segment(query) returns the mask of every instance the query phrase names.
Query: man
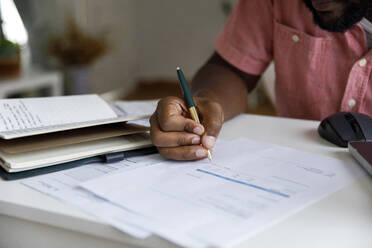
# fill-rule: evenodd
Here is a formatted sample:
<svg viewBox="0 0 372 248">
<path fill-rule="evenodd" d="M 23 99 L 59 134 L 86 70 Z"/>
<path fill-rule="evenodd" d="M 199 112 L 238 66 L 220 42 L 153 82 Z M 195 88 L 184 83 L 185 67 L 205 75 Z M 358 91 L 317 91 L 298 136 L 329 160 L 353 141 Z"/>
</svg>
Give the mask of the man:
<svg viewBox="0 0 372 248">
<path fill-rule="evenodd" d="M 207 157 L 207 149 L 212 149 L 224 121 L 245 111 L 248 92 L 254 88 L 260 76 L 265 70 L 270 62 L 274 59 L 276 74 L 276 108 L 279 116 L 319 120 L 331 114 L 341 111 L 356 111 L 372 115 L 372 87 L 369 83 L 372 67 L 372 52 L 368 52 L 372 45 L 372 17 L 372 0 L 240 0 L 234 9 L 224 29 L 215 42 L 216 52 L 196 75 L 191 84 L 195 99 L 202 121 L 202 126 L 188 118 L 188 113 L 183 100 L 175 97 L 166 98 L 160 101 L 156 111 L 151 118 L 151 133 L 153 142 L 164 157 L 179 160 L 195 160 Z"/>
</svg>

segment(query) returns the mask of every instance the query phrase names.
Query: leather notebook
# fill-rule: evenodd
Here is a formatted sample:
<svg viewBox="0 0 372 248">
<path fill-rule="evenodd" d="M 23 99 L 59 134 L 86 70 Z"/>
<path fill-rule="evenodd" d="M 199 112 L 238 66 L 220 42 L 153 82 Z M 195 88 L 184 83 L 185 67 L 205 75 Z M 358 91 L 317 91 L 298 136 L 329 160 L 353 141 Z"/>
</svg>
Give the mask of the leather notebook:
<svg viewBox="0 0 372 248">
<path fill-rule="evenodd" d="M 29 98 L 0 99 L 0 165 L 3 173 L 18 173 L 31 170 L 38 171 L 42 168 L 57 166 L 45 170 L 53 170 L 61 165 L 67 168 L 75 161 L 79 164 L 88 162 L 105 160 L 112 161 L 106 157 L 122 158 L 132 151 L 145 148 L 153 147 L 149 135 L 149 127 L 130 124 L 126 122 L 147 118 L 148 114 L 141 111 L 137 113 L 129 113 L 113 103 L 109 103 L 97 95 L 75 95 L 68 96 Z"/>
</svg>

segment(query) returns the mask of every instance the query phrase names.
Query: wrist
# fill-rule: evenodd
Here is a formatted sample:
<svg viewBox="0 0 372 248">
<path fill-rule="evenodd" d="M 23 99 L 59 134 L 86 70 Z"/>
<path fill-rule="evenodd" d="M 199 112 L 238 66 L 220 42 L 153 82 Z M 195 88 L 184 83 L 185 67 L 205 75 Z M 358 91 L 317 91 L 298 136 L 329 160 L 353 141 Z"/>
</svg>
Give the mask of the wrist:
<svg viewBox="0 0 372 248">
<path fill-rule="evenodd" d="M 212 101 L 219 103 L 221 102 L 218 99 L 218 98 L 214 92 L 210 90 L 206 89 L 201 89 L 196 91 L 195 91 L 193 95 L 196 97 L 204 98 L 209 100 Z"/>
</svg>

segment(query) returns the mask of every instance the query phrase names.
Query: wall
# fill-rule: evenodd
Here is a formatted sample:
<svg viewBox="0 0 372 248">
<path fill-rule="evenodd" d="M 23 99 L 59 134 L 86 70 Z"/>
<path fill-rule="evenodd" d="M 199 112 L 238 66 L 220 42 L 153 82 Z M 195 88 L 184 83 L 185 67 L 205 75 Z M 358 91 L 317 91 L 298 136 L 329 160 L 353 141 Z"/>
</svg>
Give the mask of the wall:
<svg viewBox="0 0 372 248">
<path fill-rule="evenodd" d="M 159 0 L 153 1 L 143 0 L 16 0 L 27 9 L 31 9 L 28 21 L 32 23 L 33 35 L 36 42 L 32 45 L 34 52 L 34 63 L 45 66 L 45 59 L 48 36 L 60 32 L 67 17 L 71 16 L 75 17 L 79 25 L 90 32 L 95 33 L 104 30 L 109 30 L 106 35 L 111 47 L 111 51 L 90 68 L 91 72 L 91 87 L 90 91 L 100 93 L 123 87 L 128 91 L 132 88 L 138 79 L 155 79 L 170 78 L 175 79 L 175 67 L 180 66 L 184 69 L 186 76 L 191 77 L 213 52 L 213 42 L 226 20 L 226 16 L 222 10 L 222 2 L 234 2 L 234 0 Z"/>
<path fill-rule="evenodd" d="M 136 19 L 135 23 L 137 46 L 138 44 L 137 74 L 139 77 L 148 78 L 157 77 L 162 78 L 166 77 L 170 78 L 174 78 L 175 74 L 175 69 L 178 65 L 182 67 L 186 75 L 190 76 L 194 74 L 199 67 L 203 64 L 212 53 L 214 40 L 225 22 L 226 18 L 221 8 L 222 1 L 210 0 L 190 0 L 186 1 L 180 0 L 162 0 L 152 1 L 138 0 L 135 5 Z"/>
<path fill-rule="evenodd" d="M 74 7 L 75 13 L 81 25 L 92 31 L 108 27 L 110 32 L 109 39 L 112 45 L 112 51 L 92 67 L 92 92 L 103 92 L 120 87 L 124 87 L 129 91 L 138 79 L 149 79 L 170 78 L 175 79 L 175 70 L 176 66 L 182 66 L 187 76 L 191 77 L 213 52 L 213 42 L 226 20 L 226 16 L 222 10 L 221 5 L 223 1 L 209 0 L 200 1 L 196 0 L 159 0 L 155 1 L 139 0 L 123 0 L 119 1 L 111 0 L 106 1 L 91 0 L 58 0 Z"/>
</svg>

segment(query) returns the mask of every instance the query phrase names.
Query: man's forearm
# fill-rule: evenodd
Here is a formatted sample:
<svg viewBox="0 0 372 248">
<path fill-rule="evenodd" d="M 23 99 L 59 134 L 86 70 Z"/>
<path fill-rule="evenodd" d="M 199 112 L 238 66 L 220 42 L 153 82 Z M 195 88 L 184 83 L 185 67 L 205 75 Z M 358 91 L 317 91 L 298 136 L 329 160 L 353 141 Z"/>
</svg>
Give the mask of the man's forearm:
<svg viewBox="0 0 372 248">
<path fill-rule="evenodd" d="M 260 76 L 246 74 L 234 68 L 222 59 L 216 52 L 205 65 L 197 72 L 191 84 L 193 92 L 195 96 L 206 97 L 219 103 L 220 103 L 223 109 L 225 120 L 229 119 L 245 111 L 247 106 L 247 97 L 250 90 L 254 88 Z"/>
</svg>

